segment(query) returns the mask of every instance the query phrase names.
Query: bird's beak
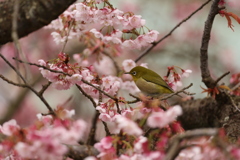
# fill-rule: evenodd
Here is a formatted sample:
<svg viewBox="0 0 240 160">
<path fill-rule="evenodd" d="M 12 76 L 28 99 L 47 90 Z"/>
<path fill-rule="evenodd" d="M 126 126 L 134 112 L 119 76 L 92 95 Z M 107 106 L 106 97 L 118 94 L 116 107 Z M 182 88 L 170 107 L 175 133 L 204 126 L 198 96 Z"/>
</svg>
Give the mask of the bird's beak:
<svg viewBox="0 0 240 160">
<path fill-rule="evenodd" d="M 130 72 L 126 72 L 123 74 L 130 74 Z"/>
</svg>

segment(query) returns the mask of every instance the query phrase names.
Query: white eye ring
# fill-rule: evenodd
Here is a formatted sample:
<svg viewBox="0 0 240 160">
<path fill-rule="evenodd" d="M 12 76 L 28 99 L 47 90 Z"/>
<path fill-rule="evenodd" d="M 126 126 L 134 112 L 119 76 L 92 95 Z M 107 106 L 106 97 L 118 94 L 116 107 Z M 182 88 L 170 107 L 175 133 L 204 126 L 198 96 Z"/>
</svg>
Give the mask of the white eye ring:
<svg viewBox="0 0 240 160">
<path fill-rule="evenodd" d="M 136 71 L 133 71 L 132 74 L 133 75 L 135 76 L 137 74 Z"/>
</svg>

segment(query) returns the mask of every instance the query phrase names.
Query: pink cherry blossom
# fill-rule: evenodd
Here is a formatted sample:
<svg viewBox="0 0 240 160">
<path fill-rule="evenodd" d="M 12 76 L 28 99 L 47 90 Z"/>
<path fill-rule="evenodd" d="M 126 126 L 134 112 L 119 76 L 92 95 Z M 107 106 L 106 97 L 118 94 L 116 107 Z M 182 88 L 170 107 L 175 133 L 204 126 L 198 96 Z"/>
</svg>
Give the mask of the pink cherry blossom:
<svg viewBox="0 0 240 160">
<path fill-rule="evenodd" d="M 0 127 L 1 134 L 2 133 L 5 135 L 10 136 L 14 134 L 15 132 L 19 131 L 20 127 L 17 123 L 16 120 L 12 119 L 12 120 L 6 122 L 1 126 Z"/>
<path fill-rule="evenodd" d="M 152 112 L 148 118 L 147 121 L 147 123 L 149 126 L 154 128 L 157 127 L 161 128 L 164 127 L 175 120 L 177 116 L 178 116 L 182 114 L 182 110 L 180 106 L 177 105 L 173 107 L 164 112 L 163 111 L 161 112 Z"/>
<path fill-rule="evenodd" d="M 90 82 L 92 80 L 93 80 L 94 77 L 93 76 L 88 69 L 83 69 L 85 70 L 81 71 L 82 78 L 87 81 Z"/>
<path fill-rule="evenodd" d="M 87 127 L 86 122 L 82 121 L 84 120 L 79 120 L 71 122 L 66 123 L 67 121 L 64 122 L 63 120 L 55 119 L 53 124 L 49 123 L 43 123 L 43 124 L 42 128 L 34 127 L 29 128 L 25 134 L 26 138 L 24 141 L 18 141 L 14 148 L 20 157 L 25 159 L 29 158 L 31 159 L 33 158 L 41 160 L 52 159 L 61 160 L 64 155 L 67 151 L 67 147 L 63 144 L 76 144 L 83 136 Z M 39 116 L 42 121 L 45 121 L 48 116 L 43 116 L 41 117 Z M 68 113 L 72 115 L 72 111 L 68 111 L 70 112 Z M 68 118 L 70 116 L 68 116 L 64 118 Z M 61 122 L 63 123 L 58 123 Z"/>
<path fill-rule="evenodd" d="M 192 70 L 188 69 L 186 70 L 182 70 L 182 77 L 188 77 L 191 72 L 192 74 Z"/>
<path fill-rule="evenodd" d="M 140 18 L 142 17 L 139 15 L 134 15 L 131 17 L 129 17 L 129 21 L 130 25 L 134 28 L 139 28 L 143 26 L 144 26 L 146 21 Z"/>
<path fill-rule="evenodd" d="M 94 98 L 98 98 L 99 97 L 99 93 L 96 89 L 89 85 L 84 83 L 83 83 L 80 85 L 84 91 Z M 92 84 L 96 87 L 99 87 L 99 85 L 97 84 Z"/>
<path fill-rule="evenodd" d="M 94 143 L 94 147 L 101 153 L 96 157 L 102 157 L 107 154 L 114 154 L 115 152 L 115 148 L 113 146 L 113 140 L 114 140 L 113 138 L 108 136 L 109 137 L 103 137 L 105 138 L 101 139 L 101 141 L 95 144 Z"/>
<path fill-rule="evenodd" d="M 73 84 L 72 84 L 68 81 L 57 81 L 53 83 L 52 86 L 57 89 L 60 90 L 66 90 L 70 88 Z"/>
<path fill-rule="evenodd" d="M 116 95 L 117 91 L 120 89 L 121 83 L 121 79 L 117 77 L 111 76 L 106 76 L 108 77 L 103 77 L 102 80 L 103 84 L 102 82 L 102 88 L 103 88 L 105 92 L 109 93 L 111 95 Z"/>
<path fill-rule="evenodd" d="M 127 118 L 131 119 L 134 114 L 135 113 L 131 110 L 129 109 L 125 109 L 121 111 L 121 115 Z"/>
<path fill-rule="evenodd" d="M 54 20 L 47 28 L 52 28 L 55 30 L 52 34 L 54 41 L 58 44 L 64 42 L 68 39 L 79 38 L 86 33 L 89 32 L 93 33 L 95 37 L 101 39 L 103 43 L 118 45 L 120 44 L 123 48 L 137 49 L 141 49 L 141 48 L 146 46 L 156 40 L 157 31 L 152 31 L 148 32 L 141 30 L 139 31 L 138 36 L 135 40 L 124 38 L 123 33 L 130 33 L 136 35 L 136 33 L 132 32 L 133 29 L 141 28 L 145 25 L 146 21 L 139 15 L 130 14 L 126 12 L 126 13 L 120 10 L 115 8 L 95 6 L 80 2 L 73 5 L 66 11 L 60 16 L 58 20 Z M 69 22 L 75 22 L 72 28 L 69 28 Z M 104 1 L 99 1 L 94 3 L 100 3 Z M 109 28 L 106 33 L 105 28 Z"/>
<path fill-rule="evenodd" d="M 151 30 L 151 31 L 147 33 L 147 37 L 149 38 L 146 38 L 148 43 L 151 43 L 157 40 L 159 33 L 159 32 L 155 30 Z"/>
<path fill-rule="evenodd" d="M 148 142 L 147 138 L 143 136 L 139 136 L 141 137 L 138 137 L 137 141 L 134 145 L 134 152 L 137 153 L 142 153 L 144 150 L 144 145 L 148 145 L 146 143 Z"/>
<path fill-rule="evenodd" d="M 103 38 L 103 36 L 101 32 L 96 30 L 95 28 L 91 29 L 90 32 L 92 32 L 95 36 L 97 38 Z"/>
<path fill-rule="evenodd" d="M 53 38 L 53 39 L 57 45 L 58 44 L 65 42 L 67 38 L 67 36 L 61 36 L 61 34 L 57 32 L 52 32 L 51 34 Z"/>
<path fill-rule="evenodd" d="M 53 118 L 51 115 L 47 115 L 43 116 L 43 115 L 39 113 L 39 114 L 36 115 L 39 121 L 43 122 L 44 125 L 47 126 L 51 125 Z"/>
<path fill-rule="evenodd" d="M 74 74 L 71 76 L 67 76 L 66 78 L 70 83 L 75 84 L 81 84 L 82 76 L 83 75 L 78 74 Z"/>
<path fill-rule="evenodd" d="M 136 41 L 134 40 L 126 40 L 122 43 L 122 47 L 125 48 L 137 49 L 141 49 L 141 45 Z"/>
<path fill-rule="evenodd" d="M 124 71 L 128 72 L 137 65 L 136 64 L 132 59 L 127 59 L 123 61 L 122 64 Z"/>
<path fill-rule="evenodd" d="M 108 103 L 101 103 L 100 105 L 96 107 L 96 110 L 98 110 L 100 114 L 99 119 L 101 119 L 103 121 L 108 122 L 112 122 L 115 118 L 116 115 L 118 115 L 117 110 L 118 109 L 114 106 L 115 107 L 110 107 Z"/>
<path fill-rule="evenodd" d="M 42 59 L 39 59 L 38 61 L 39 65 L 44 66 L 46 66 L 46 62 Z"/>
<path fill-rule="evenodd" d="M 116 115 L 115 118 L 115 122 L 116 122 L 119 129 L 123 130 L 124 133 L 125 131 L 125 133 L 130 135 L 139 136 L 143 134 L 143 132 L 135 122 L 121 115 Z"/>
<path fill-rule="evenodd" d="M 149 38 L 149 36 L 145 34 L 141 35 L 139 35 L 135 40 L 135 42 L 141 46 L 141 47 L 145 47 L 151 44 L 148 42 L 150 41 Z"/>
</svg>

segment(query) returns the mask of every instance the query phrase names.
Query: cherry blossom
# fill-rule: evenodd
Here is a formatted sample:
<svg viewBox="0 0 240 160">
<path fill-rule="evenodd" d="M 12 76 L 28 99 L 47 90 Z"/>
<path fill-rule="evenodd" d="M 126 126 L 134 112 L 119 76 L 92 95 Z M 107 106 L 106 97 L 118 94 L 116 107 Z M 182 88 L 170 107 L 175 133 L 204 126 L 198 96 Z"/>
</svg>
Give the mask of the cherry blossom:
<svg viewBox="0 0 240 160">
<path fill-rule="evenodd" d="M 132 68 L 136 67 L 136 63 L 131 59 L 127 59 L 123 61 L 122 64 L 124 71 L 129 72 Z"/>
<path fill-rule="evenodd" d="M 23 129 L 17 124 L 15 120 L 11 120 L 4 123 L 1 127 L 1 132 L 8 137 L 0 146 L 0 153 L 3 152 L 9 153 L 9 156 L 12 152 L 11 156 L 15 157 L 19 159 L 32 159 L 32 158 L 41 160 L 50 159 L 54 159 L 58 160 L 62 159 L 64 155 L 68 150 L 67 146 L 64 144 L 76 144 L 84 136 L 87 125 L 83 120 L 78 120 L 74 121 L 70 119 L 74 114 L 76 112 L 73 110 L 67 110 L 61 107 L 57 107 L 55 110 L 57 117 L 61 117 L 61 119 L 48 115 L 44 116 L 40 114 L 37 115 L 38 119 L 36 123 L 31 126 L 27 127 Z M 4 157 L 7 158 L 7 156 Z"/>
<path fill-rule="evenodd" d="M 135 144 L 134 145 L 134 152 L 136 153 L 140 153 L 144 152 L 144 148 L 145 149 L 148 142 L 147 138 L 142 136 L 139 136 L 141 137 L 137 137 L 139 138 L 137 139 Z"/>
<path fill-rule="evenodd" d="M 148 118 L 147 123 L 149 126 L 154 128 L 157 127 L 161 128 L 166 126 L 168 124 L 172 122 L 176 119 L 176 117 L 182 114 L 182 110 L 180 106 L 176 105 L 178 106 L 175 106 L 169 109 L 165 112 L 161 111 L 162 112 L 152 112 Z"/>
<path fill-rule="evenodd" d="M 139 28 L 145 25 L 146 22 L 143 18 L 142 20 L 140 15 L 134 15 L 130 17 L 129 18 L 129 23 L 132 27 L 133 28 Z"/>
<path fill-rule="evenodd" d="M 116 106 L 112 103 L 112 100 L 109 100 L 109 101 L 105 103 L 101 103 L 100 105 L 96 107 L 96 110 L 98 110 L 100 114 L 99 119 L 101 119 L 101 120 L 106 122 L 110 122 L 114 121 L 116 115 L 118 115 Z"/>
<path fill-rule="evenodd" d="M 110 156 L 110 157 L 114 155 L 116 151 L 114 147 L 113 148 L 113 143 L 114 139 L 111 137 L 104 137 L 100 142 L 95 144 L 94 147 L 101 153 L 96 157 L 103 157 L 107 155 L 108 153 Z"/>
<path fill-rule="evenodd" d="M 125 117 L 120 115 L 116 115 L 115 117 L 115 121 L 117 124 L 118 128 L 122 130 L 126 133 L 130 135 L 139 136 L 143 134 L 143 132 L 138 126 L 135 122 Z"/>
<path fill-rule="evenodd" d="M 105 91 L 111 95 L 115 95 L 120 88 L 121 84 L 121 80 L 119 78 L 112 76 L 105 76 L 107 77 L 103 77 L 102 80 L 103 84 L 102 82 L 102 87 L 104 90 Z"/>
<path fill-rule="evenodd" d="M 9 121 L 4 123 L 1 127 L 0 125 L 0 129 L 1 133 L 3 133 L 5 135 L 10 136 L 14 134 L 15 132 L 19 131 L 20 128 L 19 124 L 18 126 L 16 120 L 13 119 Z"/>
<path fill-rule="evenodd" d="M 125 13 L 121 10 L 109 7 L 93 7 L 91 1 L 86 3 L 77 3 L 73 5 L 66 11 L 56 20 L 54 20 L 47 28 L 51 28 L 56 30 L 52 32 L 52 36 L 54 37 L 54 41 L 58 44 L 65 42 L 68 39 L 77 38 L 81 37 L 85 33 L 89 32 L 93 33 L 95 37 L 100 39 L 106 44 L 110 43 L 115 44 L 122 44 L 122 47 L 140 49 L 155 41 L 157 38 L 158 32 L 153 30 L 148 32 L 144 31 L 141 33 L 132 32 L 132 30 L 142 28 L 146 24 L 146 20 L 142 19 L 141 15 L 135 15 L 132 13 Z M 124 33 L 137 35 L 136 41 L 131 39 L 124 39 L 123 36 Z M 106 27 L 112 27 L 112 31 L 108 29 L 107 33 L 102 32 Z M 72 26 L 74 30 L 68 26 L 69 23 L 75 24 Z M 101 3 L 104 1 L 98 1 L 97 3 Z M 72 30 L 69 33 L 68 30 Z"/>
<path fill-rule="evenodd" d="M 192 70 L 188 69 L 186 70 L 182 70 L 182 76 L 184 77 L 188 77 L 191 72 L 192 74 Z"/>
</svg>

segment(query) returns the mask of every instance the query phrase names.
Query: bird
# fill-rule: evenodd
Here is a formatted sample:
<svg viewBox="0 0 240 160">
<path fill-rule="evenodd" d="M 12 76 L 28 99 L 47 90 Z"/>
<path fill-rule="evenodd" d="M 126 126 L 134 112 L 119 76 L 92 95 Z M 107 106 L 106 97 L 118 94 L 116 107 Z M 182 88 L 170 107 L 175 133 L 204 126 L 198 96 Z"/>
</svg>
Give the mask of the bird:
<svg viewBox="0 0 240 160">
<path fill-rule="evenodd" d="M 125 72 L 125 74 L 130 74 L 132 77 L 137 87 L 140 89 L 142 93 L 148 96 L 155 98 L 157 98 L 163 95 L 168 94 L 174 93 L 174 92 L 170 86 L 164 81 L 160 75 L 153 71 L 144 67 L 140 66 L 137 66 L 133 68 L 128 72 Z"/>
</svg>

